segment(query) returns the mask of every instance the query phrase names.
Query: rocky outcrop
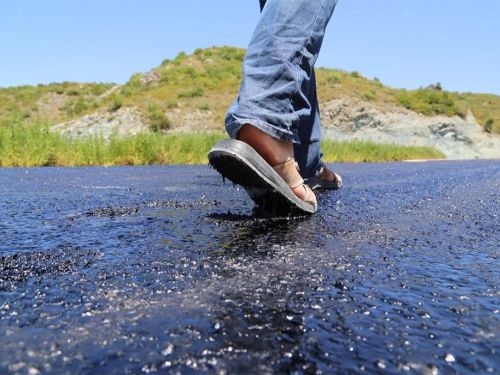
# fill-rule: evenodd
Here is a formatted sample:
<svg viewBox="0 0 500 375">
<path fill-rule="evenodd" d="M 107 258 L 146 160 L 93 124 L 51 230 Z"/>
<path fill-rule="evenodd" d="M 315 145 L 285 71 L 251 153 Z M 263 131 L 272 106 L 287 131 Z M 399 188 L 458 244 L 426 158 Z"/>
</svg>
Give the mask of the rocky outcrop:
<svg viewBox="0 0 500 375">
<path fill-rule="evenodd" d="M 157 85 L 160 78 L 160 74 L 158 72 L 154 71 L 148 71 L 139 79 L 140 83 L 145 86 L 155 86 Z"/>
<path fill-rule="evenodd" d="M 356 140 L 414 146 L 426 146 L 436 148 L 445 154 L 447 159 L 500 158 L 500 136 L 487 134 L 470 113 L 464 118 L 458 117 L 436 116 L 428 117 L 397 106 L 388 107 L 383 110 L 368 102 L 358 102 L 348 99 L 330 101 L 322 106 L 322 121 L 324 138 L 351 141 Z M 123 107 L 111 114 L 107 109 L 75 120 L 54 125 L 52 129 L 60 131 L 72 138 L 95 135 L 102 135 L 106 140 L 113 134 L 120 136 L 148 131 L 148 124 L 141 116 L 138 109 L 134 107 Z M 177 108 L 166 113 L 177 130 L 191 131 L 223 129 L 221 125 L 207 122 L 210 111 L 192 110 L 182 110 Z"/>
<path fill-rule="evenodd" d="M 348 100 L 333 100 L 322 107 L 322 121 L 325 137 L 338 140 L 357 140 L 415 146 L 427 146 L 435 148 L 442 152 L 450 159 L 500 158 L 500 137 L 486 133 L 476 121 L 473 115 L 469 112 L 466 118 L 441 116 L 428 117 L 396 106 L 382 111 L 371 103 L 361 102 L 355 103 Z"/>
<path fill-rule="evenodd" d="M 65 104 L 69 97 L 65 94 L 58 94 L 53 92 L 49 92 L 42 96 L 36 103 L 37 111 L 38 116 L 43 119 L 55 118 L 59 116 L 61 112 L 60 108 Z"/>
<path fill-rule="evenodd" d="M 96 135 L 103 136 L 107 141 L 113 133 L 119 136 L 123 136 L 148 131 L 148 127 L 144 122 L 136 108 L 132 107 L 121 108 L 111 114 L 108 110 L 102 110 L 93 114 L 87 115 L 75 120 L 54 125 L 52 129 L 67 135 L 72 139 Z"/>
</svg>

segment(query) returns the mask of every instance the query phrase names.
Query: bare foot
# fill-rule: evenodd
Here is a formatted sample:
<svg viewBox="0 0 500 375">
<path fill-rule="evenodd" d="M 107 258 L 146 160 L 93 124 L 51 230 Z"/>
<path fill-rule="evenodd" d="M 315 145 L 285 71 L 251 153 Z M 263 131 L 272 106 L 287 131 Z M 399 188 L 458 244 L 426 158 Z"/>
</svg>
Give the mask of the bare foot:
<svg viewBox="0 0 500 375">
<path fill-rule="evenodd" d="M 294 158 L 293 144 L 279 141 L 255 127 L 249 124 L 244 124 L 237 135 L 238 140 L 245 142 L 249 145 L 272 167 L 286 162 L 288 158 Z M 294 193 L 299 199 L 304 200 L 306 194 L 306 190 L 303 185 L 292 189 Z M 313 196 L 308 197 L 308 200 L 317 201 L 313 193 Z"/>
</svg>

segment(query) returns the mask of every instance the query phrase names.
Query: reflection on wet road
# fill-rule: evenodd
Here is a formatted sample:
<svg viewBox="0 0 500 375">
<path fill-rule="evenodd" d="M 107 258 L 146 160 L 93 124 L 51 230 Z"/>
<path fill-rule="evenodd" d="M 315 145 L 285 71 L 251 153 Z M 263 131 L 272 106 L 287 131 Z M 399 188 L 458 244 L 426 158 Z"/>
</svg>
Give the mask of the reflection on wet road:
<svg viewBox="0 0 500 375">
<path fill-rule="evenodd" d="M 353 373 L 500 373 L 500 177 L 499 161 L 448 162 L 340 165 L 335 168 L 344 176 L 345 186 L 340 192 L 319 193 L 320 212 L 311 217 L 273 220 L 251 216 L 253 204 L 243 191 L 222 182 L 220 176 L 205 166 L 160 167 L 0 169 L 0 373 L 24 374 L 161 373 L 304 373 L 308 374 Z"/>
</svg>

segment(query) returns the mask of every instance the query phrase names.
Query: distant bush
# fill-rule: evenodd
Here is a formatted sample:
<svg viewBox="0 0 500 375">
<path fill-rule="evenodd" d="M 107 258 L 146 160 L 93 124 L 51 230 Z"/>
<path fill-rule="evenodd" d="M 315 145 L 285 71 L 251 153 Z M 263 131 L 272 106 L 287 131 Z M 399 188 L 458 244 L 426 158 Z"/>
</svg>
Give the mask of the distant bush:
<svg viewBox="0 0 500 375">
<path fill-rule="evenodd" d="M 97 101 L 95 101 L 97 100 L 93 98 L 88 100 L 88 106 L 92 108 L 98 108 L 99 105 Z"/>
<path fill-rule="evenodd" d="M 350 73 L 351 77 L 357 78 L 361 77 L 360 76 L 359 72 L 355 71 L 354 71 Z"/>
<path fill-rule="evenodd" d="M 224 47 L 221 51 L 221 57 L 226 60 L 235 60 L 241 62 L 243 61 L 245 56 L 245 52 L 233 47 Z"/>
<path fill-rule="evenodd" d="M 340 82 L 340 78 L 338 76 L 334 75 L 329 75 L 327 79 L 328 82 L 332 84 L 336 84 Z"/>
<path fill-rule="evenodd" d="M 80 94 L 78 90 L 74 89 L 69 90 L 67 93 L 69 96 L 78 96 Z"/>
<path fill-rule="evenodd" d="M 165 103 L 166 108 L 169 109 L 178 107 L 178 103 L 177 100 L 171 99 L 169 101 L 168 99 Z"/>
<path fill-rule="evenodd" d="M 123 104 L 123 99 L 119 97 L 114 97 L 111 105 L 109 109 L 109 112 L 115 112 L 121 108 Z"/>
<path fill-rule="evenodd" d="M 75 104 L 73 108 L 75 114 L 78 114 L 88 109 L 89 108 L 87 104 L 83 98 L 81 96 Z"/>
<path fill-rule="evenodd" d="M 406 108 L 429 116 L 443 114 L 448 116 L 459 115 L 461 112 L 452 97 L 449 93 L 437 90 L 432 90 L 427 88 L 425 89 L 420 89 L 413 91 L 400 90 L 396 94 L 396 98 L 399 103 Z"/>
<path fill-rule="evenodd" d="M 179 73 L 189 77 L 193 79 L 197 77 L 198 76 L 198 72 L 192 67 L 182 67 L 184 68 L 179 68 Z"/>
<path fill-rule="evenodd" d="M 67 112 L 65 113 L 69 116 L 73 116 L 74 114 L 73 107 L 74 101 L 72 100 L 67 100 L 64 104 L 64 105 L 59 108 L 60 111 Z"/>
<path fill-rule="evenodd" d="M 94 85 L 91 90 L 92 94 L 96 96 L 99 96 L 103 94 L 106 90 L 106 88 L 102 85 Z"/>
<path fill-rule="evenodd" d="M 495 118 L 491 117 L 489 117 L 486 122 L 484 126 L 484 130 L 489 133 L 491 133 L 493 129 L 493 125 L 495 122 Z"/>
<path fill-rule="evenodd" d="M 374 100 L 376 98 L 376 94 L 375 91 L 371 90 L 367 91 L 362 95 L 363 100 L 364 99 L 370 101 Z"/>
<path fill-rule="evenodd" d="M 165 112 L 157 104 L 151 103 L 146 108 L 148 112 L 148 117 L 150 121 L 150 129 L 156 132 L 158 131 L 167 130 L 171 128 L 171 123 L 170 119 L 166 116 Z"/>
<path fill-rule="evenodd" d="M 125 96 L 128 97 L 135 95 L 141 91 L 142 87 L 141 78 L 145 75 L 141 73 L 137 73 L 133 75 L 132 75 L 129 81 L 122 87 L 120 92 Z"/>
<path fill-rule="evenodd" d="M 187 56 L 185 52 L 180 52 L 177 56 L 172 62 L 172 64 L 176 65 L 180 65 L 181 63 L 187 59 Z"/>
<path fill-rule="evenodd" d="M 212 108 L 212 106 L 210 104 L 206 103 L 203 104 L 198 107 L 201 110 L 211 110 Z"/>
<path fill-rule="evenodd" d="M 6 110 L 9 112 L 14 112 L 18 110 L 18 108 L 17 104 L 14 103 L 7 106 Z"/>
<path fill-rule="evenodd" d="M 180 98 L 189 98 L 200 97 L 204 96 L 204 91 L 202 88 L 196 87 L 198 88 L 193 88 L 182 90 L 179 91 L 177 95 L 179 99 Z"/>
<path fill-rule="evenodd" d="M 377 77 L 375 77 L 373 81 L 370 81 L 371 86 L 377 88 L 382 88 L 385 86 L 379 81 L 381 80 Z"/>
<path fill-rule="evenodd" d="M 437 84 L 432 84 L 427 87 L 428 90 L 442 91 L 442 86 L 440 82 L 435 83 Z"/>
</svg>

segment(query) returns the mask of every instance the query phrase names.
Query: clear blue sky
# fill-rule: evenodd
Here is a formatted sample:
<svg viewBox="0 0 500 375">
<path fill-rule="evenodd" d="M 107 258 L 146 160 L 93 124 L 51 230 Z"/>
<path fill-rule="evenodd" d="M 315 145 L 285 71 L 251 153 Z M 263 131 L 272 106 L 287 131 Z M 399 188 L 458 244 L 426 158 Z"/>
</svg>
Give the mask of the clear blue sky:
<svg viewBox="0 0 500 375">
<path fill-rule="evenodd" d="M 133 73 L 146 71 L 159 65 L 163 59 L 175 57 L 181 50 L 191 54 L 197 47 L 224 46 L 246 47 L 259 15 L 258 0 L 58 0 L 0 0 L 0 87 L 67 81 L 125 83 Z M 358 71 L 370 78 L 377 77 L 388 86 L 412 89 L 438 82 L 447 90 L 492 93 L 500 95 L 500 0 L 340 0 L 329 26 L 317 66 Z"/>
</svg>

